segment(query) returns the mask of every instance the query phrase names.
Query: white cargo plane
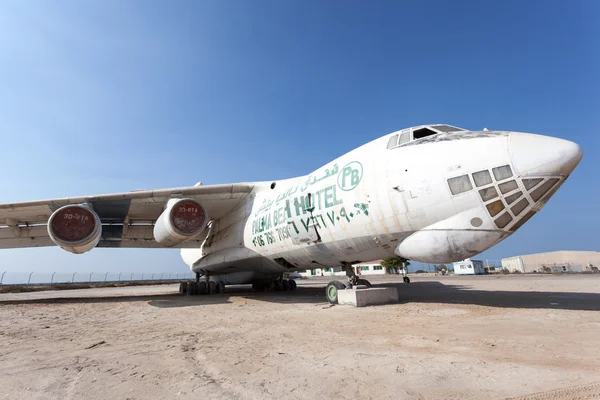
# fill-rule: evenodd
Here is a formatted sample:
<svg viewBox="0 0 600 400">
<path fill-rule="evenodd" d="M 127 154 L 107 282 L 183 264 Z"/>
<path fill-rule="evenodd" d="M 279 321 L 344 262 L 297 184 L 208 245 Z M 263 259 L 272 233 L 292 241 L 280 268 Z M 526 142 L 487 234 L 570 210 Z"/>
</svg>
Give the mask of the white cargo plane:
<svg viewBox="0 0 600 400">
<path fill-rule="evenodd" d="M 452 262 L 476 255 L 508 237 L 543 207 L 549 198 L 564 182 L 582 158 L 581 146 L 569 141 L 533 134 L 502 131 L 469 131 L 446 124 L 419 126 L 395 132 L 372 141 L 336 159 L 306 176 L 277 181 L 189 187 L 37 201 L 0 205 L 0 248 L 32 247 L 57 245 L 72 253 L 84 253 L 96 247 L 181 248 L 181 257 L 196 275 L 196 280 L 181 287 L 190 294 L 222 292 L 225 285 L 251 283 L 257 288 L 294 289 L 295 281 L 281 278 L 285 272 L 315 268 L 343 266 L 348 276 L 348 285 L 335 281 L 328 285 L 326 292 L 331 303 L 337 300 L 337 290 L 368 282 L 358 279 L 350 266 L 355 263 L 397 255 L 413 260 L 431 263 Z"/>
</svg>

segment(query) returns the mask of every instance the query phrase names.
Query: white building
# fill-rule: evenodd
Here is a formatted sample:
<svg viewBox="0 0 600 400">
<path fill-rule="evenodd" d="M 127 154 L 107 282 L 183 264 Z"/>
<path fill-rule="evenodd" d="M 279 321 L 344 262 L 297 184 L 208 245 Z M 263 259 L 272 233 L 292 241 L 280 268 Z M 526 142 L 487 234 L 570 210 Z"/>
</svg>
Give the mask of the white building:
<svg viewBox="0 0 600 400">
<path fill-rule="evenodd" d="M 387 273 L 386 267 L 382 266 L 381 263 L 382 259 L 368 262 L 356 264 L 353 265 L 354 270 L 357 275 L 383 275 Z M 340 267 L 336 267 L 332 268 L 320 268 L 309 270 L 299 272 L 303 277 L 318 276 L 346 276 L 345 271 Z"/>
<path fill-rule="evenodd" d="M 454 273 L 457 275 L 467 274 L 474 275 L 481 274 L 485 274 L 485 270 L 483 266 L 483 261 L 467 259 L 462 261 L 453 263 Z"/>
<path fill-rule="evenodd" d="M 513 257 L 502 259 L 502 267 L 512 272 L 518 271 L 522 273 L 543 272 L 549 273 L 552 272 L 598 272 L 600 265 L 600 252 L 594 251 L 553 251 L 555 252 L 540 253 Z"/>
</svg>

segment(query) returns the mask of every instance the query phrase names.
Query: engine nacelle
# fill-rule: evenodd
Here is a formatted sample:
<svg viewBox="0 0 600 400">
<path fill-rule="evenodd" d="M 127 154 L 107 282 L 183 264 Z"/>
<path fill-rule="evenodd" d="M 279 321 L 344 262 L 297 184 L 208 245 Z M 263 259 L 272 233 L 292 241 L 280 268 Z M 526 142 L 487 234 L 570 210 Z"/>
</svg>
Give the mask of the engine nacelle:
<svg viewBox="0 0 600 400">
<path fill-rule="evenodd" d="M 157 220 L 153 230 L 155 240 L 163 246 L 170 247 L 177 245 L 199 234 L 206 226 L 208 222 L 207 213 L 200 203 L 193 199 L 172 199 L 167 202 L 167 206 Z"/>
<path fill-rule="evenodd" d="M 50 217 L 47 226 L 49 236 L 52 241 L 63 249 L 72 253 L 77 254 L 85 253 L 98 245 L 102 232 L 102 227 L 100 219 L 90 206 L 86 204 L 77 204 L 64 206 L 56 210 Z"/>
</svg>

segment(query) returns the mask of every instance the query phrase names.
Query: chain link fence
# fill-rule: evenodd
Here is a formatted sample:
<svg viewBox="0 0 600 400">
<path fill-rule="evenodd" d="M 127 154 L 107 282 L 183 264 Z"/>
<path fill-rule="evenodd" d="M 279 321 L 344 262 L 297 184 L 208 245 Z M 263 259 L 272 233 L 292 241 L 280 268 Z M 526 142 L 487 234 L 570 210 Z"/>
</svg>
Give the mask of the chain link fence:
<svg viewBox="0 0 600 400">
<path fill-rule="evenodd" d="M 161 281 L 172 280 L 174 281 L 194 279 L 196 275 L 190 272 L 186 273 L 176 272 L 151 273 L 117 272 L 76 272 L 72 273 L 56 272 L 37 272 L 33 271 L 28 273 L 5 271 L 0 274 L 0 284 L 7 285 L 48 284 L 71 283 L 90 283 L 113 282 L 152 281 Z"/>
</svg>

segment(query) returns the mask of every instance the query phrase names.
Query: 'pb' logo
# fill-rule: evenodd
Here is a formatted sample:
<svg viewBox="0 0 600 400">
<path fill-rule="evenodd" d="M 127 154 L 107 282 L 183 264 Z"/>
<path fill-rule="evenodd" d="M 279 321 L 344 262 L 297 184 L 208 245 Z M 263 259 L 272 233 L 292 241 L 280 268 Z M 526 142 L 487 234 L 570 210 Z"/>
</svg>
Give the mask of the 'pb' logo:
<svg viewBox="0 0 600 400">
<path fill-rule="evenodd" d="M 354 161 L 348 164 L 339 172 L 338 177 L 338 185 L 342 190 L 347 191 L 352 190 L 357 187 L 360 182 L 362 178 L 363 172 L 363 168 L 360 162 Z"/>
</svg>

